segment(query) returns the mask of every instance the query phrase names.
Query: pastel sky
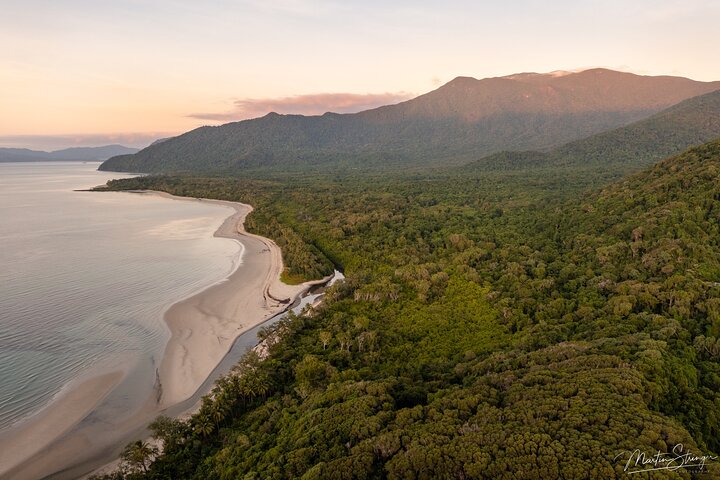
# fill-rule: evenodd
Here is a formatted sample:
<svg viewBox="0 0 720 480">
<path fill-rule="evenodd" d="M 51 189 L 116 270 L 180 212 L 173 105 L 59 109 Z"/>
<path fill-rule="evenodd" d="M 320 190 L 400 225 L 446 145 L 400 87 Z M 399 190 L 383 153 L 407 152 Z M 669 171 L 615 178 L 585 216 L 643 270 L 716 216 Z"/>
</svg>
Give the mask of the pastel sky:
<svg viewBox="0 0 720 480">
<path fill-rule="evenodd" d="M 720 2 L 716 0 L 562 0 L 466 1 L 384 0 L 2 0 L 0 15 L 0 145 L 50 149 L 76 144 L 101 144 L 115 142 L 143 146 L 160 137 L 176 134 L 199 126 L 258 116 L 268 112 L 316 114 L 327 111 L 350 112 L 401 100 L 429 91 L 459 75 L 481 78 L 530 71 L 572 70 L 599 66 L 645 74 L 672 74 L 703 80 L 719 80 Z"/>
</svg>

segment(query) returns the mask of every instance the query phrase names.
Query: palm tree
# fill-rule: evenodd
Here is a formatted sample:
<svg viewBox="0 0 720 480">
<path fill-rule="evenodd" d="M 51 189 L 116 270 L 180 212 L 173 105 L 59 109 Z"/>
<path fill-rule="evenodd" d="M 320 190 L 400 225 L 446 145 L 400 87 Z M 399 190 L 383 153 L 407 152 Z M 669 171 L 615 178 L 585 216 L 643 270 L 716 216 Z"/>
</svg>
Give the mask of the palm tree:
<svg viewBox="0 0 720 480">
<path fill-rule="evenodd" d="M 260 396 L 264 399 L 269 391 L 270 389 L 270 381 L 267 375 L 255 375 L 256 385 L 256 394 Z"/>
<path fill-rule="evenodd" d="M 221 377 L 216 381 L 212 391 L 213 396 L 216 397 L 222 394 L 226 389 L 229 383 L 229 379 L 227 377 L 223 376 L 224 377 Z"/>
<path fill-rule="evenodd" d="M 211 411 L 211 415 L 215 423 L 217 429 L 219 430 L 221 421 L 224 420 L 226 412 L 225 411 L 224 406 L 216 402 L 213 406 Z"/>
<path fill-rule="evenodd" d="M 127 445 L 123 450 L 120 457 L 122 461 L 129 465 L 132 470 L 137 471 L 148 472 L 148 466 L 152 461 L 154 457 L 158 454 L 157 448 L 142 440 L 138 440 Z"/>
<path fill-rule="evenodd" d="M 199 413 L 195 423 L 195 432 L 203 436 L 208 436 L 213 432 L 214 428 L 213 423 L 208 416 L 203 414 Z"/>
<path fill-rule="evenodd" d="M 255 395 L 254 384 L 251 380 L 250 375 L 244 374 L 241 380 L 241 385 L 240 390 L 242 396 L 248 399 L 253 398 Z"/>
</svg>

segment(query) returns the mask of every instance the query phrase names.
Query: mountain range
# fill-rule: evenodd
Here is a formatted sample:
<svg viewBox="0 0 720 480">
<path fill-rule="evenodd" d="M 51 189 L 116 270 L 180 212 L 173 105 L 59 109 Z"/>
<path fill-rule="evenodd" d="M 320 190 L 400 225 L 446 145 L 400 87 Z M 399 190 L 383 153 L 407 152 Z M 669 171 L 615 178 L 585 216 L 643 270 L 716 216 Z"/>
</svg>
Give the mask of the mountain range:
<svg viewBox="0 0 720 480">
<path fill-rule="evenodd" d="M 611 165 L 617 174 L 651 165 L 657 161 L 670 156 L 679 154 L 690 147 L 705 143 L 720 137 L 720 90 L 686 100 L 648 118 L 625 126 L 568 143 L 547 151 L 505 151 L 494 154 L 460 167 L 462 170 L 485 169 L 520 169 L 530 167 L 598 166 L 607 167 Z"/>
<path fill-rule="evenodd" d="M 480 80 L 467 77 L 459 77 L 433 91 L 408 101 L 352 114 L 327 113 L 319 116 L 283 115 L 272 113 L 260 118 L 231 123 L 215 127 L 202 127 L 150 146 L 133 155 L 123 155 L 112 158 L 101 166 L 101 170 L 149 172 L 182 171 L 209 171 L 224 172 L 262 168 L 290 169 L 307 165 L 384 166 L 460 165 L 504 150 L 545 150 L 642 120 L 685 100 L 720 89 L 720 82 L 700 82 L 681 77 L 661 76 L 643 76 L 603 69 L 593 69 L 575 73 L 559 72 L 548 74 L 526 73 Z"/>
<path fill-rule="evenodd" d="M 76 147 L 53 151 L 49 152 L 26 149 L 10 148 L 0 148 L 0 162 L 25 162 L 48 161 L 104 161 L 111 157 L 119 155 L 137 153 L 139 149 L 127 147 L 120 145 L 106 145 L 108 146 L 90 147 Z"/>
</svg>

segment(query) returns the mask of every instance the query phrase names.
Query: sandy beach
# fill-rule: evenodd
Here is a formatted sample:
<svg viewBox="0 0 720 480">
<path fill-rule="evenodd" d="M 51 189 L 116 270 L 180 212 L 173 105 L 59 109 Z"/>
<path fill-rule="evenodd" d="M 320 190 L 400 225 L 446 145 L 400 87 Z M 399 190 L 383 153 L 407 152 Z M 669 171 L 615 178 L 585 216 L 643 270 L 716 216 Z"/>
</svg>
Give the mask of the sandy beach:
<svg viewBox="0 0 720 480">
<path fill-rule="evenodd" d="M 159 370 L 161 388 L 158 394 L 160 407 L 172 405 L 191 396 L 231 347 L 237 336 L 288 307 L 295 297 L 305 291 L 314 283 L 290 286 L 279 281 L 283 266 L 280 248 L 269 239 L 247 233 L 243 227 L 245 218 L 252 210 L 251 206 L 244 204 L 211 200 L 200 200 L 234 208 L 236 212 L 224 222 L 214 235 L 219 237 L 235 239 L 241 242 L 244 248 L 241 265 L 227 280 L 172 306 L 164 315 L 171 332 L 171 338 L 166 348 Z M 154 193 L 170 198 L 179 198 L 161 193 Z"/>
<path fill-rule="evenodd" d="M 221 205 L 235 210 L 217 230 L 215 236 L 237 240 L 242 244 L 241 259 L 236 270 L 226 279 L 171 306 L 165 313 L 164 318 L 170 332 L 170 337 L 157 371 L 158 380 L 154 392 L 139 411 L 126 412 L 111 424 L 90 421 L 92 411 L 122 378 L 122 372 L 111 372 L 89 379 L 66 393 L 30 421 L 24 423 L 9 436 L 0 438 L 0 479 L 76 478 L 101 465 L 131 439 L 144 437 L 147 423 L 168 408 L 192 396 L 228 352 L 239 335 L 289 307 L 293 300 L 314 285 L 328 279 L 291 286 L 279 281 L 283 266 L 280 248 L 271 240 L 245 232 L 243 222 L 252 209 L 249 205 L 232 202 L 176 197 L 160 192 L 134 192 L 145 195 L 157 195 L 174 200 L 199 201 Z"/>
<path fill-rule="evenodd" d="M 10 432 L 0 439 L 0 475 L 5 468 L 18 464 L 38 454 L 51 443 L 81 420 L 107 395 L 123 376 L 122 372 L 114 372 L 95 377 L 69 389 L 53 403 L 53 408 L 46 409 L 28 421 L 20 432 Z"/>
</svg>

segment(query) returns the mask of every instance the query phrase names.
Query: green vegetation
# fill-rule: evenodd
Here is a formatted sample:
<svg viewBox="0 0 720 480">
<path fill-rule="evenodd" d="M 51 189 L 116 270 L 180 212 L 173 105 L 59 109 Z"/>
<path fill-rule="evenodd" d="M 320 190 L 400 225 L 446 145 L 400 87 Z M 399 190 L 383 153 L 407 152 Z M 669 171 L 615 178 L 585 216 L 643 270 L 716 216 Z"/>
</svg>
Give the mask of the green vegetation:
<svg viewBox="0 0 720 480">
<path fill-rule="evenodd" d="M 320 170 L 328 167 L 353 171 L 359 168 L 371 170 L 432 166 L 460 165 L 503 150 L 547 149 L 644 119 L 683 100 L 720 89 L 720 82 L 703 83 L 677 77 L 647 77 L 601 69 L 594 69 L 563 76 L 526 74 L 480 80 L 459 77 L 433 91 L 408 101 L 353 114 L 326 113 L 320 116 L 280 115 L 271 113 L 263 117 L 214 127 L 203 127 L 152 145 L 137 154 L 114 157 L 101 166 L 102 170 L 140 172 L 244 173 L 272 170 L 286 174 Z M 675 143 L 683 148 L 709 140 L 679 129 L 680 139 Z M 682 150 L 659 152 L 669 154 Z"/>
<path fill-rule="evenodd" d="M 471 170 L 543 168 L 574 167 L 594 168 L 612 172 L 618 178 L 624 174 L 646 167 L 664 158 L 681 153 L 689 147 L 710 141 L 720 136 L 720 91 L 714 91 L 682 102 L 647 119 L 613 130 L 575 141 L 546 152 L 532 151 L 517 152 L 509 151 L 498 153 L 461 167 L 463 171 Z"/>
<path fill-rule="evenodd" d="M 409 117 L 397 122 L 395 118 L 387 120 L 383 112 L 370 111 L 351 115 L 327 113 L 321 116 L 280 115 L 272 113 L 260 118 L 213 127 L 203 127 L 149 147 L 137 154 L 117 156 L 104 163 L 100 170 L 140 172 L 205 172 L 232 173 L 272 169 L 279 171 L 307 171 L 310 167 L 318 171 L 329 165 L 345 169 L 414 167 L 443 164 L 459 165 L 491 153 L 506 149 L 546 148 L 627 123 L 655 112 L 585 112 L 577 114 L 523 113 L 499 113 L 489 118 L 470 122 L 461 117 L 443 118 Z"/>
<path fill-rule="evenodd" d="M 369 175 L 330 174 L 248 179 L 212 177 L 147 177 L 111 182 L 112 189 L 152 188 L 182 195 L 245 201 L 257 207 L 248 220 L 249 229 L 275 239 L 282 246 L 291 273 L 306 278 L 323 276 L 335 265 L 345 270 L 346 281 L 329 289 L 324 303 L 305 316 L 287 318 L 265 334 L 275 340 L 265 361 L 251 354 L 207 396 L 199 413 L 186 423 L 162 418 L 152 428 L 165 450 L 143 473 L 144 455 L 127 479 L 273 479 L 598 478 L 625 478 L 623 451 L 668 452 L 679 442 L 695 453 L 720 454 L 720 172 L 720 141 L 691 150 L 600 190 L 586 190 L 604 179 L 588 179 L 585 171 L 574 168 L 526 169 L 521 171 Z M 685 468 L 633 475 L 642 478 L 718 478 L 718 464 L 710 461 L 704 474 Z"/>
</svg>

